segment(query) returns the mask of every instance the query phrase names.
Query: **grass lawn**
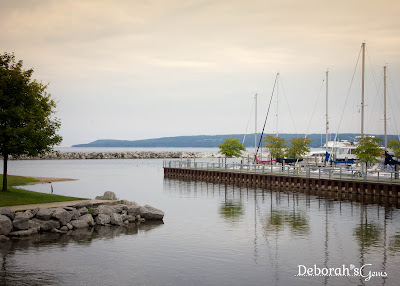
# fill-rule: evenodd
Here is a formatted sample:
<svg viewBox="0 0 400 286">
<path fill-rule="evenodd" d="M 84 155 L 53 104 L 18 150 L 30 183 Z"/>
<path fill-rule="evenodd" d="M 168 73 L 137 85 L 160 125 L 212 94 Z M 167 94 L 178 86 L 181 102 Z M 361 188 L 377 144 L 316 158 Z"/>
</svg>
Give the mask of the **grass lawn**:
<svg viewBox="0 0 400 286">
<path fill-rule="evenodd" d="M 27 177 L 8 175 L 7 178 L 8 191 L 6 192 L 0 191 L 0 207 L 7 206 L 21 205 L 30 204 L 45 203 L 67 201 L 80 200 L 84 200 L 84 198 L 80 198 L 49 194 L 30 191 L 25 190 L 21 189 L 13 188 L 13 186 L 20 186 L 39 181 L 35 179 Z M 3 175 L 0 175 L 0 188 L 2 187 L 3 179 Z"/>
</svg>

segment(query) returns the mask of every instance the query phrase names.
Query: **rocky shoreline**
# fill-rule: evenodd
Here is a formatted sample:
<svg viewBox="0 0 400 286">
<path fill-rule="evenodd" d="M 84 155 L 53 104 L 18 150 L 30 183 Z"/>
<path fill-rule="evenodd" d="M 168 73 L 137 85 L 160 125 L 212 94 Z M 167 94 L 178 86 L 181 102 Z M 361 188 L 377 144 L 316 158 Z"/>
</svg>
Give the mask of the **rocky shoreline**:
<svg viewBox="0 0 400 286">
<path fill-rule="evenodd" d="M 124 200 L 116 200 L 115 195 L 111 192 L 107 192 L 100 198 L 109 200 L 107 202 L 95 205 L 90 202 L 81 202 L 72 206 L 61 207 L 57 208 L 35 208 L 35 209 L 16 212 L 8 208 L 4 208 L 0 210 L 0 241 L 6 241 L 12 238 L 19 238 L 37 234 L 41 232 L 50 232 L 67 234 L 76 229 L 87 229 L 97 225 L 104 226 L 116 225 L 121 226 L 127 226 L 132 223 L 142 223 L 149 220 L 154 221 L 162 221 L 164 216 L 164 212 L 149 205 L 141 206 L 135 202 L 131 202 Z M 115 199 L 111 201 L 110 197 Z"/>
<path fill-rule="evenodd" d="M 182 152 L 162 151 L 158 152 L 146 151 L 137 151 L 133 152 L 50 152 L 39 155 L 35 157 L 22 156 L 16 157 L 9 156 L 9 160 L 60 160 L 83 159 L 165 159 L 188 158 L 221 158 L 224 156 L 218 153 L 206 152 L 188 152 L 180 151 Z"/>
</svg>

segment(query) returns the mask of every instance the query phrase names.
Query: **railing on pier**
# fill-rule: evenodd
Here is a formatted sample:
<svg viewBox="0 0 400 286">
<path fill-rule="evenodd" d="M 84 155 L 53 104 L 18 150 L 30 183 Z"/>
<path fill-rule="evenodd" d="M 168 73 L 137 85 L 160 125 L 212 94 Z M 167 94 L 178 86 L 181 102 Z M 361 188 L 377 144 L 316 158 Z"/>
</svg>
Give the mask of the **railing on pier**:
<svg viewBox="0 0 400 286">
<path fill-rule="evenodd" d="M 293 177 L 314 178 L 322 179 L 362 181 L 388 183 L 392 184 L 395 183 L 400 184 L 399 172 L 380 170 L 363 170 L 365 171 L 343 167 L 329 167 L 307 166 L 274 165 L 254 164 L 230 164 L 209 162 L 205 162 L 170 160 L 172 161 L 163 161 L 163 167 L 168 168 L 189 169 L 196 170 L 219 171 L 243 173 L 254 174 L 264 174 L 285 175 Z"/>
</svg>

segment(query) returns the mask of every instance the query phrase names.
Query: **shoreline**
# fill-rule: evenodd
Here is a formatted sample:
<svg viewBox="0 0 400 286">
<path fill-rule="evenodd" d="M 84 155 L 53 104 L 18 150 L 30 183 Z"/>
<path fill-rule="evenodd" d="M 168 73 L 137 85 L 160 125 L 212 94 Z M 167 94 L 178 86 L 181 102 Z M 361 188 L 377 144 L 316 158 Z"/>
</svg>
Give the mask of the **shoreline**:
<svg viewBox="0 0 400 286">
<path fill-rule="evenodd" d="M 37 182 L 31 182 L 26 185 L 30 185 L 44 183 L 62 182 L 67 181 L 77 181 L 78 179 L 65 178 L 47 177 L 42 177 L 28 176 L 24 176 L 22 177 L 28 178 L 32 178 L 38 180 Z"/>
</svg>

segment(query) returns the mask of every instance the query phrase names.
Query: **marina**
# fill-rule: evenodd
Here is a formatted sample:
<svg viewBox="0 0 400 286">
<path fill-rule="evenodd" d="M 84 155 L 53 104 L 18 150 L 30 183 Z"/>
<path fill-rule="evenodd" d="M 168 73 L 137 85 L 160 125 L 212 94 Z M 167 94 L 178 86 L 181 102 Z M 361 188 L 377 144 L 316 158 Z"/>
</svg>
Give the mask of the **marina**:
<svg viewBox="0 0 400 286">
<path fill-rule="evenodd" d="M 187 178 L 205 180 L 213 180 L 223 182 L 237 182 L 253 184 L 263 186 L 276 186 L 291 187 L 303 189 L 318 189 L 335 192 L 343 192 L 378 196 L 399 197 L 400 183 L 398 173 L 386 171 L 361 171 L 342 167 L 336 168 L 303 166 L 305 167 L 288 166 L 240 164 L 228 164 L 203 162 L 179 161 L 164 161 L 163 164 L 165 177 Z"/>
</svg>

